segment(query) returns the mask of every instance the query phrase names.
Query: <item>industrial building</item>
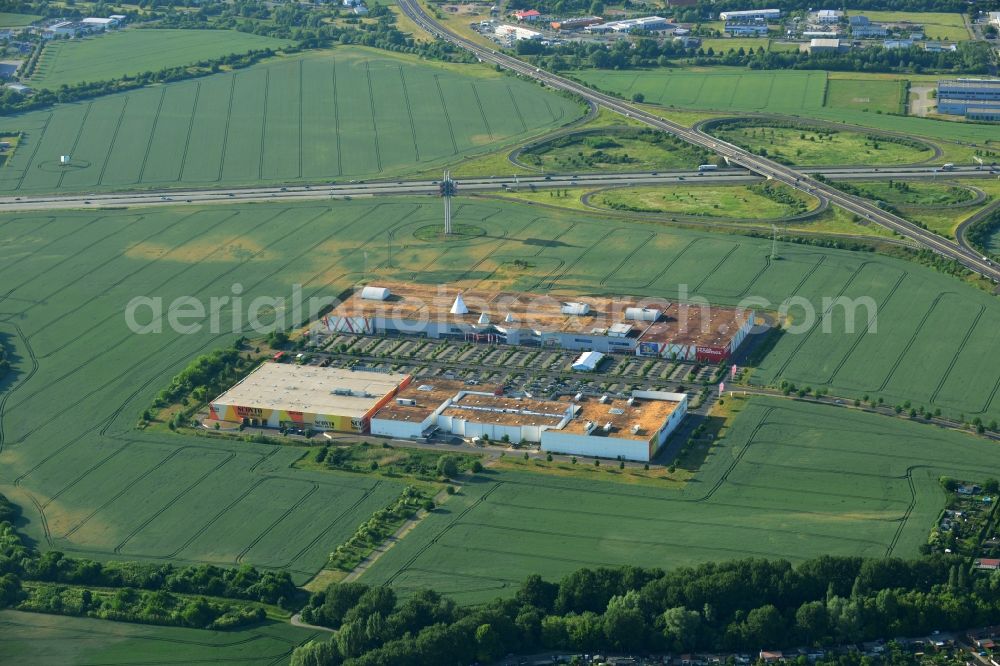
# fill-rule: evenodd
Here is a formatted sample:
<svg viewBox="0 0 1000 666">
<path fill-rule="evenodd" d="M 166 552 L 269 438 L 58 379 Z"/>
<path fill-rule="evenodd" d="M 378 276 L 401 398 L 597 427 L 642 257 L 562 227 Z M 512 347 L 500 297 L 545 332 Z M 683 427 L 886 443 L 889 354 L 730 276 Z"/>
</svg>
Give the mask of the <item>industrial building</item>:
<svg viewBox="0 0 1000 666">
<path fill-rule="evenodd" d="M 939 113 L 953 115 L 960 115 L 972 120 L 991 121 L 1000 120 L 1000 79 L 980 79 L 962 78 L 964 79 L 944 80 L 938 82 L 937 99 Z"/>
<path fill-rule="evenodd" d="M 561 31 L 568 31 L 579 30 L 584 28 L 602 23 L 603 18 L 598 16 L 591 16 L 589 17 L 581 17 L 557 20 L 550 23 L 550 27 L 554 30 Z"/>
<path fill-rule="evenodd" d="M 617 21 L 587 26 L 584 31 L 596 34 L 609 33 L 614 33 L 627 34 L 634 31 L 639 30 L 650 32 L 657 32 L 672 29 L 676 27 L 665 18 L 657 16 L 644 17 Z"/>
<path fill-rule="evenodd" d="M 864 38 L 885 38 L 888 34 L 888 29 L 880 24 L 870 22 L 867 16 L 861 15 L 849 16 L 849 24 L 852 36 L 859 39 Z"/>
<path fill-rule="evenodd" d="M 843 12 L 839 10 L 822 9 L 817 12 L 816 17 L 817 22 L 821 24 L 834 24 L 839 22 L 843 16 Z"/>
<path fill-rule="evenodd" d="M 539 20 L 541 17 L 540 11 L 532 9 L 530 10 L 523 10 L 514 12 L 514 17 L 519 21 L 533 22 Z"/>
<path fill-rule="evenodd" d="M 43 29 L 42 34 L 44 38 L 61 37 L 75 37 L 87 34 L 106 31 L 120 26 L 127 16 L 116 14 L 105 18 L 88 17 L 77 21 L 70 21 L 66 20 L 53 23 Z"/>
<path fill-rule="evenodd" d="M 497 37 L 510 39 L 515 41 L 528 40 L 539 40 L 543 38 L 540 32 L 517 26 L 502 24 L 495 27 L 495 33 Z"/>
<path fill-rule="evenodd" d="M 766 23 L 759 22 L 755 23 L 725 23 L 724 32 L 734 37 L 744 36 L 751 37 L 766 37 L 768 33 L 768 27 Z"/>
<path fill-rule="evenodd" d="M 495 441 L 540 442 L 542 450 L 567 454 L 644 461 L 651 460 L 683 419 L 687 411 L 687 394 L 652 391 L 634 391 L 629 398 L 592 397 L 579 394 L 571 398 L 553 400 L 506 396 L 481 386 L 468 386 L 459 381 L 431 378 L 413 382 L 372 416 L 370 434 L 405 439 L 424 439 L 438 432 L 470 439 L 481 438 Z"/>
<path fill-rule="evenodd" d="M 755 10 L 727 11 L 720 12 L 719 17 L 721 21 L 750 21 L 759 19 L 765 21 L 778 19 L 781 15 L 781 9 L 753 9 Z"/>
<path fill-rule="evenodd" d="M 211 419 L 262 427 L 310 429 L 318 431 L 330 430 L 363 433 L 368 432 L 371 417 L 413 380 L 409 375 L 268 362 L 262 364 L 249 375 L 211 402 L 209 406 Z"/>
<path fill-rule="evenodd" d="M 367 335 L 390 333 L 436 338 L 450 338 L 481 342 L 631 354 L 720 363 L 734 353 L 755 324 L 754 312 L 730 308 L 684 304 L 657 298 L 619 297 L 577 297 L 558 299 L 548 294 L 470 290 L 461 292 L 447 285 L 435 286 L 410 283 L 387 283 L 377 289 L 355 289 L 323 319 L 329 332 Z"/>
<path fill-rule="evenodd" d="M 809 54 L 828 53 L 838 53 L 844 48 L 842 45 L 841 40 L 835 38 L 833 39 L 811 39 L 808 48 Z"/>
</svg>

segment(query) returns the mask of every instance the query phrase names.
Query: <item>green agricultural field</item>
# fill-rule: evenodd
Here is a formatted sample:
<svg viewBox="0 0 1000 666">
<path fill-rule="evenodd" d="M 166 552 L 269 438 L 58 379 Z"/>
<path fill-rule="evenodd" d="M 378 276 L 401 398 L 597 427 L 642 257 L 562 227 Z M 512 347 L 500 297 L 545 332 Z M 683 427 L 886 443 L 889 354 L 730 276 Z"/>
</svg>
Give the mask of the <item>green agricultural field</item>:
<svg viewBox="0 0 1000 666">
<path fill-rule="evenodd" d="M 676 168 L 690 169 L 709 160 L 712 156 L 708 153 L 663 133 L 645 129 L 610 129 L 598 132 L 583 132 L 557 138 L 524 150 L 516 158 L 520 163 L 549 171 L 572 172 L 602 170 L 626 171 L 630 170 L 641 171 Z"/>
<path fill-rule="evenodd" d="M 995 130 L 989 125 L 955 122 L 907 116 L 888 115 L 887 111 L 898 111 L 898 106 L 876 113 L 878 107 L 858 108 L 852 100 L 868 97 L 885 105 L 895 89 L 890 85 L 876 86 L 866 81 L 878 80 L 899 85 L 898 78 L 882 75 L 845 74 L 789 70 L 763 71 L 719 67 L 671 70 L 583 70 L 571 72 L 572 76 L 597 88 L 629 98 L 640 92 L 648 103 L 675 109 L 737 112 L 761 112 L 812 118 L 945 141 L 1000 146 Z M 853 93 L 851 87 L 834 83 L 832 97 L 826 94 L 828 82 L 846 80 L 866 82 Z"/>
<path fill-rule="evenodd" d="M 819 129 L 770 127 L 733 127 L 724 126 L 712 130 L 713 134 L 729 142 L 784 163 L 803 166 L 826 165 L 849 165 L 853 164 L 878 165 L 912 164 L 926 161 L 934 157 L 935 153 L 930 147 L 918 148 L 913 142 L 898 142 L 875 138 L 859 132 L 845 131 L 831 131 Z"/>
<path fill-rule="evenodd" d="M 623 188 L 611 189 L 597 193 L 590 198 L 590 204 L 615 210 L 724 218 L 753 219 L 771 219 L 793 216 L 814 208 L 818 205 L 817 201 L 785 186 L 778 186 L 774 188 L 778 195 L 768 197 L 760 186 L 724 185 L 702 185 L 695 183 L 690 185 Z"/>
<path fill-rule="evenodd" d="M 253 50 L 278 49 L 292 42 L 230 30 L 212 30 L 139 29 L 119 31 L 84 39 L 64 40 L 52 40 L 45 46 L 33 75 L 28 83 L 34 87 L 56 89 L 60 86 L 114 79 L 145 72 L 186 65 L 232 54 L 240 54 Z"/>
<path fill-rule="evenodd" d="M 128 92 L 0 119 L 0 132 L 24 131 L 16 156 L 0 172 L 0 192 L 80 191 L 185 186 L 207 187 L 384 176 L 436 166 L 527 138 L 580 117 L 584 111 L 577 103 L 532 84 L 477 65 L 443 65 L 361 48 L 344 48 L 328 52 L 280 58 L 247 69 Z M 59 166 L 59 155 L 72 155 L 70 166 Z"/>
<path fill-rule="evenodd" d="M 440 223 L 440 204 L 428 197 L 408 198 L 0 214 L 0 331 L 12 353 L 15 372 L 0 396 L 0 491 L 25 508 L 27 534 L 42 547 L 94 558 L 253 565 L 289 570 L 299 584 L 310 578 L 360 523 L 398 496 L 404 484 L 384 477 L 291 469 L 301 450 L 135 429 L 136 421 L 158 391 L 195 356 L 231 343 L 234 306 L 243 322 L 254 297 L 289 297 L 297 283 L 304 298 L 335 295 L 361 278 L 367 262 L 367 278 L 497 286 L 557 294 L 598 293 L 677 297 L 680 286 L 715 303 L 736 304 L 748 298 L 766 299 L 771 310 L 794 294 L 823 312 L 823 297 L 871 297 L 878 306 L 877 332 L 866 333 L 867 314 L 861 309 L 854 333 L 846 333 L 844 309 L 834 307 L 828 334 L 819 320 L 799 334 L 785 333 L 753 376 L 759 382 L 792 381 L 851 397 L 870 392 L 893 404 L 907 400 L 957 416 L 1000 418 L 1000 368 L 995 350 L 1000 311 L 995 298 L 940 273 L 898 259 L 794 244 L 778 244 L 779 260 L 771 260 L 771 240 L 676 229 L 507 202 L 461 198 L 455 201 L 455 222 L 484 232 L 445 243 L 422 231 Z M 239 283 L 243 301 L 223 307 L 215 333 L 209 321 L 194 332 L 133 333 L 122 313 L 137 296 L 161 298 L 166 309 L 177 297 L 211 298 L 231 295 Z M 706 544 L 693 553 L 704 558 L 725 555 L 731 538 L 722 533 L 713 550 Z M 801 304 L 788 311 L 796 322 L 804 317 Z M 847 523 L 837 537 L 851 537 L 854 526 Z M 516 258 L 529 268 L 511 271 Z M 392 268 L 385 267 L 391 237 Z"/>
<path fill-rule="evenodd" d="M 862 14 L 868 17 L 871 21 L 879 23 L 898 23 L 905 27 L 907 24 L 915 26 L 923 26 L 924 31 L 927 38 L 953 41 L 969 40 L 971 36 L 962 15 L 957 13 L 912 12 L 855 10 L 849 14 Z"/>
<path fill-rule="evenodd" d="M 945 494 L 937 479 L 944 474 L 960 478 L 979 478 L 1000 472 L 1000 462 L 988 441 L 884 417 L 779 399 L 752 398 L 725 433 L 707 453 L 707 459 L 693 481 L 679 491 L 531 473 L 491 472 L 481 475 L 386 554 L 362 578 L 363 583 L 389 583 L 406 593 L 426 586 L 446 592 L 461 601 L 474 603 L 513 592 L 529 571 L 554 580 L 577 568 L 627 565 L 670 568 L 695 564 L 711 559 L 743 557 L 785 558 L 795 561 L 822 555 L 916 556 L 944 506 Z"/>
<path fill-rule="evenodd" d="M 228 631 L 211 631 L 181 628 L 151 626 L 85 618 L 55 616 L 6 610 L 0 613 L 0 664 L 31 664 L 35 666 L 64 666 L 68 664 L 104 664 L 108 666 L 131 666 L 151 663 L 182 666 L 205 663 L 234 663 L 263 666 L 289 663 L 292 650 L 306 641 L 323 636 L 322 632 L 294 627 L 287 623 L 268 622 L 253 628 Z"/>
<path fill-rule="evenodd" d="M 905 80 L 873 79 L 855 79 L 829 78 L 825 103 L 826 107 L 866 111 L 879 111 L 885 113 L 899 113 L 902 109 L 905 101 L 906 84 Z"/>
<path fill-rule="evenodd" d="M 0 12 L 0 27 L 16 27 L 25 26 L 40 20 L 43 16 L 35 15 L 23 14 L 4 12 Z"/>
</svg>

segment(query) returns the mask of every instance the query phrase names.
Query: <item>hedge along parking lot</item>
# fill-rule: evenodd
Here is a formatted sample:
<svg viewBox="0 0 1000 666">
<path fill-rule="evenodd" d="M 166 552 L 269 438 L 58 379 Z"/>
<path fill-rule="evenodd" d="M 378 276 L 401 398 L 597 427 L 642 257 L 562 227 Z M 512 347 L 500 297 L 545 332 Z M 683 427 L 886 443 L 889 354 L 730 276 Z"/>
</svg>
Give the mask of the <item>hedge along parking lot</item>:
<svg viewBox="0 0 1000 666">
<path fill-rule="evenodd" d="M 706 461 L 691 483 L 678 490 L 560 477 L 538 473 L 489 472 L 464 485 L 460 494 L 416 528 L 403 542 L 386 553 L 360 580 L 372 584 L 389 583 L 408 593 L 429 586 L 472 604 L 515 591 L 529 570 L 552 580 L 582 567 L 633 565 L 672 568 L 725 557 L 785 558 L 796 561 L 828 554 L 874 557 L 917 555 L 943 506 L 945 494 L 938 480 L 942 474 L 964 479 L 996 475 L 1000 466 L 988 441 L 845 409 L 755 397 L 740 412 L 722 438 L 710 446 Z"/>
<path fill-rule="evenodd" d="M 794 294 L 821 308 L 823 296 L 872 296 L 880 307 L 878 333 L 863 336 L 864 310 L 856 334 L 843 333 L 845 315 L 837 309 L 828 334 L 817 321 L 807 334 L 782 336 L 754 376 L 754 381 L 791 381 L 851 396 L 874 390 L 890 404 L 907 400 L 949 413 L 1000 419 L 995 348 L 1000 312 L 993 297 L 929 269 L 887 257 L 780 242 L 778 260 L 771 260 L 771 240 L 721 235 L 590 217 L 586 213 L 459 197 L 454 204 L 456 227 L 476 231 L 447 241 L 424 230 L 440 226 L 440 202 L 419 198 L 201 206 L 0 215 L 0 325 L 14 365 L 13 383 L 0 399 L 0 491 L 26 509 L 28 535 L 44 547 L 93 558 L 256 565 L 288 569 L 298 583 L 308 579 L 361 523 L 400 494 L 403 484 L 392 479 L 289 469 L 301 451 L 236 440 L 213 440 L 135 428 L 135 422 L 169 380 L 201 353 L 228 346 L 236 335 L 228 330 L 181 335 L 165 325 L 163 334 L 137 335 L 128 328 L 122 311 L 134 296 L 160 296 L 166 307 L 178 297 L 192 296 L 205 303 L 241 285 L 244 308 L 255 296 L 288 297 L 297 282 L 304 296 L 333 296 L 357 282 L 359 276 L 512 289 L 564 295 L 597 293 L 678 298 L 679 284 L 714 303 L 735 304 L 750 295 L 778 303 Z M 730 535 L 720 528 L 715 541 L 702 543 L 692 554 L 706 559 L 728 553 Z M 566 538 L 556 561 L 570 567 L 582 543 Z M 882 525 L 871 549 L 886 548 Z M 228 303 L 219 320 L 230 323 L 234 303 Z M 854 523 L 829 535 L 851 537 Z M 554 488 L 552 497 L 577 497 Z"/>
<path fill-rule="evenodd" d="M 0 132 L 25 132 L 16 154 L 0 174 L 0 192 L 78 191 L 189 185 L 202 187 L 392 175 L 416 166 L 427 167 L 523 139 L 582 116 L 581 105 L 528 82 L 475 65 L 441 65 L 361 48 L 340 48 L 329 52 L 283 57 L 242 70 L 91 99 L 0 120 Z M 70 165 L 59 165 L 60 155 L 71 155 Z"/>
</svg>

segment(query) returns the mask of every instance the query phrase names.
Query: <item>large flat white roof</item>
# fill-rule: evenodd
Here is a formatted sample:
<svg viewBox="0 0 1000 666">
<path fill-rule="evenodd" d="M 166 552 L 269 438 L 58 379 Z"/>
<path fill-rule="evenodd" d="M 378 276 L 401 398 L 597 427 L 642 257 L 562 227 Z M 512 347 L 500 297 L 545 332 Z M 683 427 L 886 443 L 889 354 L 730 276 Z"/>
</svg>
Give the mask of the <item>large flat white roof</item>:
<svg viewBox="0 0 1000 666">
<path fill-rule="evenodd" d="M 362 417 L 384 397 L 393 391 L 408 377 L 404 374 L 363 371 L 353 372 L 347 369 L 266 362 L 237 384 L 211 402 L 215 404 L 341 416 Z"/>
</svg>

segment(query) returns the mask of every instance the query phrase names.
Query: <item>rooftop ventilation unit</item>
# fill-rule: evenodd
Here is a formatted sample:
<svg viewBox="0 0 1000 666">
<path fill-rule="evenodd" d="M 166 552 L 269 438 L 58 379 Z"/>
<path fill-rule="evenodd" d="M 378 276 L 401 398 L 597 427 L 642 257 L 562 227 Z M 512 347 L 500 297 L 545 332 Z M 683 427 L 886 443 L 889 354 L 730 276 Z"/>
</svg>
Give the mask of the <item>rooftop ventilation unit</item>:
<svg viewBox="0 0 1000 666">
<path fill-rule="evenodd" d="M 609 401 L 609 397 L 607 394 L 603 394 L 599 400 L 600 404 L 607 404 Z"/>
<path fill-rule="evenodd" d="M 583 394 L 581 393 L 577 393 L 574 397 L 574 401 L 579 402 L 582 400 L 583 396 Z"/>
<path fill-rule="evenodd" d="M 610 414 L 616 415 L 620 415 L 624 414 L 624 410 L 623 410 L 619 408 L 611 408 L 609 411 Z"/>
<path fill-rule="evenodd" d="M 417 390 L 422 391 L 432 391 L 433 387 L 429 385 L 421 385 L 417 387 Z"/>
<path fill-rule="evenodd" d="M 396 402 L 400 405 L 409 406 L 416 406 L 416 401 L 411 398 L 397 398 Z"/>
<path fill-rule="evenodd" d="M 613 425 L 611 422 L 607 422 L 603 427 L 604 432 L 611 432 Z"/>
</svg>

